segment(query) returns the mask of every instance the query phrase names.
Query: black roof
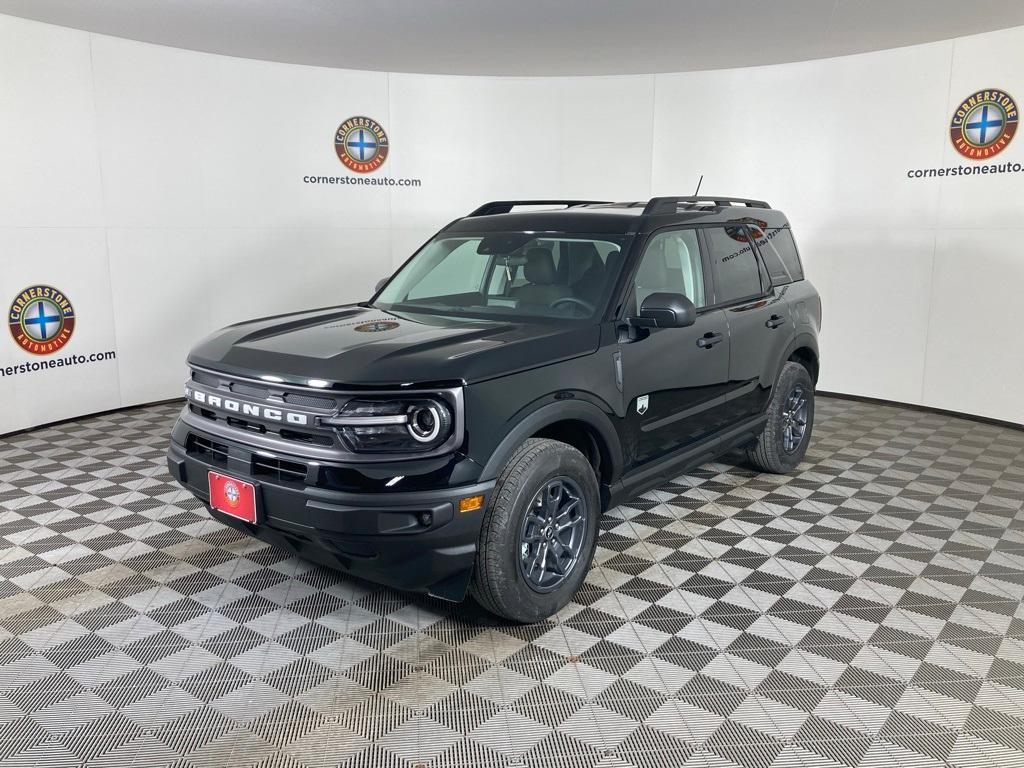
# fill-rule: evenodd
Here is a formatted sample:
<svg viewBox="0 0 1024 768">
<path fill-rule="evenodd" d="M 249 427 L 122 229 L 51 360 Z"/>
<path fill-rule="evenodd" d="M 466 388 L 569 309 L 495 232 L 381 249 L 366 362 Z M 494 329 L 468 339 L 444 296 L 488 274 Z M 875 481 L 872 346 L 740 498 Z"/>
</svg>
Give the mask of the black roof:
<svg viewBox="0 0 1024 768">
<path fill-rule="evenodd" d="M 766 229 L 789 226 L 785 216 L 764 201 L 717 196 L 658 197 L 645 201 L 621 202 L 606 202 L 571 200 L 494 201 L 482 205 L 469 215 L 450 224 L 444 231 L 456 232 L 535 231 L 539 232 L 591 234 L 625 234 L 646 233 L 672 224 L 701 223 L 756 222 Z M 516 211 L 515 207 L 544 207 Z"/>
</svg>

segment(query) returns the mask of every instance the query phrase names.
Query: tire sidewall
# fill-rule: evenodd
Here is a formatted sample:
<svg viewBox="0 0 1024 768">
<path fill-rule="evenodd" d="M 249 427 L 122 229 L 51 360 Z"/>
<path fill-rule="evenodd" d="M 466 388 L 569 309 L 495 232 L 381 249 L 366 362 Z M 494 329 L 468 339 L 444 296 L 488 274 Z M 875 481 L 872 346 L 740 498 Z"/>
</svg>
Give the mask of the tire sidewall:
<svg viewBox="0 0 1024 768">
<path fill-rule="evenodd" d="M 567 446 L 565 450 L 545 450 L 531 460 L 515 490 L 511 508 L 505 516 L 506 527 L 501 540 L 500 576 L 507 587 L 502 590 L 500 598 L 508 615 L 520 617 L 525 621 L 539 621 L 558 611 L 569 602 L 585 578 L 595 551 L 600 512 L 600 504 L 597 483 L 591 466 L 578 451 Z M 557 476 L 567 476 L 578 484 L 586 504 L 586 520 L 585 537 L 579 558 L 566 581 L 550 592 L 538 592 L 531 587 L 523 575 L 519 565 L 521 532 L 524 518 L 534 498 L 549 481 Z"/>
<path fill-rule="evenodd" d="M 788 471 L 796 468 L 803 459 L 808 449 L 813 429 L 815 410 L 814 384 L 806 368 L 799 364 L 787 363 L 777 384 L 775 401 L 772 410 L 772 418 L 776 420 L 775 438 L 777 455 Z M 807 396 L 807 422 L 803 439 L 795 451 L 789 453 L 785 452 L 782 424 L 783 415 L 789 396 L 798 384 L 802 386 Z"/>
</svg>

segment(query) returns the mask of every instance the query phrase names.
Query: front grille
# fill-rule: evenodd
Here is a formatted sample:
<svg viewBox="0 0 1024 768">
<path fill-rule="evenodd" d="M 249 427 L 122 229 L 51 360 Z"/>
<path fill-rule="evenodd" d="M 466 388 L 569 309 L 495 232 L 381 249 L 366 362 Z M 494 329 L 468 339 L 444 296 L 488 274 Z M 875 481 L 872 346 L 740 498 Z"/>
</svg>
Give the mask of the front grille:
<svg viewBox="0 0 1024 768">
<path fill-rule="evenodd" d="M 220 386 L 220 377 L 200 371 L 194 370 L 192 372 L 192 379 L 198 383 L 216 388 Z"/>
<path fill-rule="evenodd" d="M 279 430 L 279 434 L 282 439 L 314 445 L 326 446 L 329 447 L 334 445 L 334 439 L 329 435 L 304 432 L 283 428 Z"/>
<path fill-rule="evenodd" d="M 257 455 L 253 455 L 253 475 L 267 477 L 278 482 L 299 483 L 304 483 L 307 473 L 307 466 L 301 463 Z"/>
<path fill-rule="evenodd" d="M 229 388 L 232 393 L 264 400 L 270 398 L 271 392 L 269 388 L 257 385 L 250 384 L 243 382 L 232 381 L 229 385 Z"/>
<path fill-rule="evenodd" d="M 187 454 L 197 457 L 206 463 L 224 467 L 228 461 L 228 446 L 224 444 L 191 433 L 186 440 L 186 450 Z"/>
<path fill-rule="evenodd" d="M 257 383 L 236 380 L 228 376 L 223 376 L 198 370 L 192 370 L 192 380 L 199 384 L 217 389 L 229 391 L 234 394 L 260 400 L 269 400 L 274 399 L 278 402 L 282 401 L 296 406 L 328 410 L 334 410 L 338 405 L 338 401 L 331 396 L 288 391 L 285 387 L 270 386 Z"/>
<path fill-rule="evenodd" d="M 267 430 L 266 426 L 258 423 L 232 417 L 227 417 L 226 421 L 228 425 L 239 429 L 242 429 L 260 434 L 265 434 Z"/>
<path fill-rule="evenodd" d="M 288 392 L 284 394 L 284 401 L 292 405 L 323 409 L 332 410 L 336 407 L 336 401 L 331 398 L 314 396 L 305 394 Z"/>
<path fill-rule="evenodd" d="M 307 474 L 307 464 L 254 454 L 252 454 L 252 474 L 281 483 L 304 484 Z M 186 453 L 191 456 L 207 464 L 226 468 L 228 464 L 228 446 L 205 437 L 190 433 L 186 440 Z"/>
<path fill-rule="evenodd" d="M 216 421 L 217 417 L 216 413 L 210 410 L 202 408 L 194 403 L 190 403 L 188 407 L 191 412 L 204 418 Z"/>
<path fill-rule="evenodd" d="M 211 410 L 203 408 L 193 402 L 188 405 L 190 412 L 212 421 L 222 421 L 231 428 L 245 432 L 279 438 L 289 442 L 326 447 L 333 447 L 337 444 L 333 431 L 320 433 L 300 431 L 278 426 L 269 426 L 262 423 L 217 413 Z"/>
</svg>

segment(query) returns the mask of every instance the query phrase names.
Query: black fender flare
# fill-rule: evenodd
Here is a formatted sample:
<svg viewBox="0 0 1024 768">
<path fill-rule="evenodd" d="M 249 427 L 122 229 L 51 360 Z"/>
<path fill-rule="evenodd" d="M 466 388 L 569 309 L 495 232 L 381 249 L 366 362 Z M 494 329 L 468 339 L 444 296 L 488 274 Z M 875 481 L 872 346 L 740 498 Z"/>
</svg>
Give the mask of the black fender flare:
<svg viewBox="0 0 1024 768">
<path fill-rule="evenodd" d="M 802 332 L 795 335 L 786 348 L 778 368 L 780 372 L 784 364 L 798 348 L 808 347 L 813 353 L 820 366 L 820 356 L 817 339 L 813 334 L 806 332 Z"/>
<path fill-rule="evenodd" d="M 582 422 L 596 431 L 607 447 L 611 481 L 620 476 L 622 469 L 622 449 L 619 437 L 608 415 L 596 405 L 586 400 L 573 399 L 549 402 L 521 418 L 500 442 L 487 461 L 480 476 L 481 482 L 495 479 L 514 451 L 529 437 L 545 427 L 557 422 L 570 420 Z"/>
</svg>

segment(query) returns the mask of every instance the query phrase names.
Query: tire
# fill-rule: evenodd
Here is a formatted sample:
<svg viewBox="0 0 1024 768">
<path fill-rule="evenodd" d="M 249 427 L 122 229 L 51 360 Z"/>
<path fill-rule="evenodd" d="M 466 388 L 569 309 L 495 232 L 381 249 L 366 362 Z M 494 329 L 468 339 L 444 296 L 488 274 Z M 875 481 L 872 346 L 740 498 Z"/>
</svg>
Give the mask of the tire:
<svg viewBox="0 0 1024 768">
<path fill-rule="evenodd" d="M 551 616 L 568 603 L 586 576 L 596 545 L 600 504 L 598 483 L 593 469 L 581 452 L 566 444 L 555 440 L 532 438 L 525 441 L 509 459 L 499 476 L 484 515 L 470 591 L 474 598 L 491 613 L 518 623 L 533 623 Z M 554 537 L 568 554 L 557 555 Z M 535 506 L 542 493 L 546 493 L 544 506 Z M 540 525 L 541 520 L 556 520 L 555 524 Z M 559 579 L 558 567 L 565 572 Z M 561 487 L 556 499 L 555 486 Z M 530 569 L 524 559 L 534 566 Z"/>
<path fill-rule="evenodd" d="M 786 362 L 777 381 L 768 410 L 768 420 L 761 434 L 747 452 L 748 461 L 760 471 L 778 474 L 787 474 L 793 471 L 804 457 L 810 441 L 814 417 L 814 384 L 807 369 L 798 363 Z M 787 427 L 791 422 L 790 413 L 797 401 L 793 397 L 803 398 L 804 406 L 802 411 L 798 408 L 792 418 L 793 430 L 787 433 Z M 803 429 L 797 441 L 796 434 L 801 421 Z"/>
</svg>

